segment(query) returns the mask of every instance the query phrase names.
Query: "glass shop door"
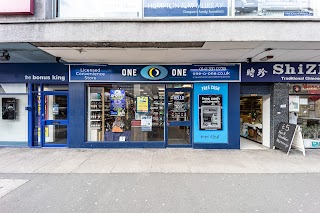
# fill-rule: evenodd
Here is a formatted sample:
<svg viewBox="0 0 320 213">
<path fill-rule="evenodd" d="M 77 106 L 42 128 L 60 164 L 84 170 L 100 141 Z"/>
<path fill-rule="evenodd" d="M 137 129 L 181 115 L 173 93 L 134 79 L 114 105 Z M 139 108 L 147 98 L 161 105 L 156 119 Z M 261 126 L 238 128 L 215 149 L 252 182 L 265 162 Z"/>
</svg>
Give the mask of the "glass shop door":
<svg viewBox="0 0 320 213">
<path fill-rule="evenodd" d="M 192 123 L 192 112 L 191 108 L 192 98 L 192 89 L 175 88 L 166 89 L 166 111 L 167 109 L 166 118 L 166 143 L 167 147 L 191 147 L 192 145 L 191 133 Z"/>
<path fill-rule="evenodd" d="M 49 91 L 51 92 L 43 92 L 41 96 L 41 129 L 40 127 L 41 135 L 41 145 L 44 147 L 64 147 L 68 146 L 68 92 L 55 92 Z"/>
</svg>

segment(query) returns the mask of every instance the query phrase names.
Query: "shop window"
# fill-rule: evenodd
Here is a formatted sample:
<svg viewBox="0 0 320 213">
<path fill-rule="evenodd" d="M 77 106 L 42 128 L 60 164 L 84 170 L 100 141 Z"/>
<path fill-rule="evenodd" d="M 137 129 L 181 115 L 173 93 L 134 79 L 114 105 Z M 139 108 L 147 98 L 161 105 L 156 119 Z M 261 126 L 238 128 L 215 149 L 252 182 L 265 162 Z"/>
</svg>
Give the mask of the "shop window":
<svg viewBox="0 0 320 213">
<path fill-rule="evenodd" d="M 143 142 L 160 141 L 164 141 L 164 85 L 158 84 L 108 84 L 110 85 L 96 86 L 88 86 L 87 127 L 87 141 L 92 142 L 104 141 L 107 142 L 123 142 L 138 141 Z"/>
<path fill-rule="evenodd" d="M 166 87 L 169 88 L 193 88 L 193 84 L 167 84 Z"/>
<path fill-rule="evenodd" d="M 320 85 L 316 84 L 290 84 L 289 109 L 289 122 L 294 124 L 298 124 L 301 128 L 303 138 L 304 142 L 306 148 L 320 148 Z"/>
</svg>

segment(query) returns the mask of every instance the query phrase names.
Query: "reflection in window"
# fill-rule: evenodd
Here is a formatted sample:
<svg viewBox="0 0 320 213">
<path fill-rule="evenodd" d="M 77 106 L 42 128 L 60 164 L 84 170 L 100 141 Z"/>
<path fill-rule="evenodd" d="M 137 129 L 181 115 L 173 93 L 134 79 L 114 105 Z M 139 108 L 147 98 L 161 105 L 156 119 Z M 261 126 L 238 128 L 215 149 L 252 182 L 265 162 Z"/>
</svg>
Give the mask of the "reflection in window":
<svg viewBox="0 0 320 213">
<path fill-rule="evenodd" d="M 105 18 L 137 18 L 141 17 L 142 5 L 142 0 L 116 0 L 118 1 L 110 0 L 93 0 L 89 1 L 85 0 L 79 0 L 75 3 L 74 1 L 66 0 L 60 0 L 58 3 L 59 12 L 58 17 L 65 18 L 100 18 L 98 17 Z"/>
</svg>

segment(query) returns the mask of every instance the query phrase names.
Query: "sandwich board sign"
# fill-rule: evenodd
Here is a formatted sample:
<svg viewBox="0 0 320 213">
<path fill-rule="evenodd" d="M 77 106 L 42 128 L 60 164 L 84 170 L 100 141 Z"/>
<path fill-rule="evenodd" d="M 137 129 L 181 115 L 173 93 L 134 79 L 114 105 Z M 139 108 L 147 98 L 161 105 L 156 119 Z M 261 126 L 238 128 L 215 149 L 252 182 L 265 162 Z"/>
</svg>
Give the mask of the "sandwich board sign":
<svg viewBox="0 0 320 213">
<path fill-rule="evenodd" d="M 300 126 L 293 124 L 281 122 L 279 125 L 278 131 L 277 131 L 274 143 L 274 145 L 273 149 L 278 148 L 280 149 L 288 155 L 292 147 L 293 147 L 302 152 L 305 157 L 305 149 L 301 132 Z"/>
</svg>

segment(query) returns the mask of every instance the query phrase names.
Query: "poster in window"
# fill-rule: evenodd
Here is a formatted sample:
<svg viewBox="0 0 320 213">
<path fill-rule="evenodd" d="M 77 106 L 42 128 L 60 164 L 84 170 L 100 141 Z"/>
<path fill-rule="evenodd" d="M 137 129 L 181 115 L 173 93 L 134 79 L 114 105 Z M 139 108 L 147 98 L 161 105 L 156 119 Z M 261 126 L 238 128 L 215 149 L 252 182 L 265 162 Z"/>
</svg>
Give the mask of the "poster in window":
<svg viewBox="0 0 320 213">
<path fill-rule="evenodd" d="M 113 116 L 125 116 L 126 102 L 125 95 L 125 91 L 123 90 L 110 90 L 110 115 Z"/>
<path fill-rule="evenodd" d="M 141 116 L 141 131 L 152 131 L 152 116 Z"/>
<path fill-rule="evenodd" d="M 299 112 L 300 108 L 300 100 L 299 96 L 289 96 L 289 112 Z"/>
<path fill-rule="evenodd" d="M 53 110 L 52 108 L 53 115 L 59 115 L 59 104 L 53 104 L 53 108 L 52 106 Z"/>
<path fill-rule="evenodd" d="M 315 4 L 317 0 L 234 0 L 234 6 L 235 16 L 251 16 L 285 17 L 310 16 L 313 16 L 316 6 Z"/>
<path fill-rule="evenodd" d="M 144 112 L 149 112 L 149 98 L 144 96 L 139 96 L 141 97 L 137 97 L 137 112 L 143 113 Z"/>
<path fill-rule="evenodd" d="M 17 101 L 15 98 L 2 98 L 2 119 L 7 120 L 15 120 L 16 118 L 17 113 L 16 109 Z"/>
<path fill-rule="evenodd" d="M 222 128 L 222 118 L 221 113 L 222 115 L 222 95 L 199 95 L 199 130 L 221 130 Z"/>
</svg>

